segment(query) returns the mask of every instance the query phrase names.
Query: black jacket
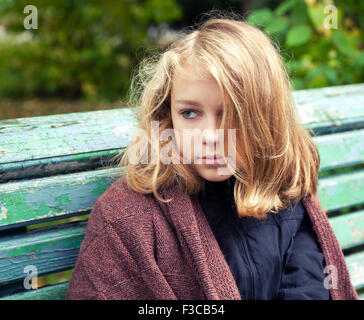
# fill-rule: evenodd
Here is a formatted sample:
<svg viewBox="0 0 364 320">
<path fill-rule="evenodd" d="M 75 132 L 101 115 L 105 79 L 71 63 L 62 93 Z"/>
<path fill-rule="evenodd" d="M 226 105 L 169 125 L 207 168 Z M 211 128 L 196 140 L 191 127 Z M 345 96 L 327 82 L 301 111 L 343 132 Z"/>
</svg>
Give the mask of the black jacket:
<svg viewBox="0 0 364 320">
<path fill-rule="evenodd" d="M 199 193 L 198 198 L 201 207 L 204 212 L 235 279 L 242 298 L 248 300 L 273 300 L 277 299 L 286 300 L 327 300 L 331 298 L 329 291 L 324 285 L 324 257 L 318 243 L 307 213 L 301 201 L 292 205 L 276 214 L 269 212 L 267 219 L 261 220 L 251 217 L 238 218 L 233 195 L 235 176 L 221 182 L 205 181 L 205 189 Z"/>
</svg>

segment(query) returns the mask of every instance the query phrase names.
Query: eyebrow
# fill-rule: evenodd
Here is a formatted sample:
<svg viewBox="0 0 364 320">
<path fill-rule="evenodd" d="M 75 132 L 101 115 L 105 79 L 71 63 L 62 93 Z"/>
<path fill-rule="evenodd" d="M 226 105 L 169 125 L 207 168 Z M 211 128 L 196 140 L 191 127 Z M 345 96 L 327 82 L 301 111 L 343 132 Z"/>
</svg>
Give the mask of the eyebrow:
<svg viewBox="0 0 364 320">
<path fill-rule="evenodd" d="M 178 103 L 187 105 L 194 106 L 202 108 L 202 106 L 199 102 L 191 100 L 175 100 L 175 103 Z M 223 105 L 221 104 L 217 107 L 221 108 Z"/>
<path fill-rule="evenodd" d="M 179 103 L 187 105 L 195 106 L 199 107 L 203 107 L 202 106 L 199 102 L 191 100 L 176 100 L 175 103 Z"/>
</svg>

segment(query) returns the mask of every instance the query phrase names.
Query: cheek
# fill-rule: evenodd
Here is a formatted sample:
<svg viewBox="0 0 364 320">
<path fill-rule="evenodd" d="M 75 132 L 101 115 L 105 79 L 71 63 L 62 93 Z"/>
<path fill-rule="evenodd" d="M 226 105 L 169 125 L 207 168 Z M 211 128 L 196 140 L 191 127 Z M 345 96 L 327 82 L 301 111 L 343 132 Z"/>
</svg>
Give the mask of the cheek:
<svg viewBox="0 0 364 320">
<path fill-rule="evenodd" d="M 189 135 L 188 134 L 184 136 L 183 133 L 184 129 L 177 130 L 179 129 L 174 128 L 175 136 L 175 143 L 179 152 L 181 156 L 186 155 L 184 156 L 189 157 L 190 154 L 192 160 L 194 156 L 194 138 Z"/>
<path fill-rule="evenodd" d="M 188 130 L 193 130 L 193 128 L 188 128 L 190 127 L 186 125 L 185 121 L 176 119 L 172 117 L 172 121 L 174 132 L 175 138 L 174 136 L 176 146 L 178 151 L 179 151 L 180 155 L 183 155 L 183 151 L 189 151 L 192 157 L 194 153 L 194 148 L 195 140 L 191 134 L 188 134 Z M 185 135 L 184 137 L 184 131 L 186 130 Z"/>
<path fill-rule="evenodd" d="M 179 149 L 180 149 L 181 141 L 181 125 L 177 118 L 177 116 L 174 111 L 171 113 L 172 127 L 174 131 L 174 139 L 176 144 L 178 148 Z"/>
</svg>

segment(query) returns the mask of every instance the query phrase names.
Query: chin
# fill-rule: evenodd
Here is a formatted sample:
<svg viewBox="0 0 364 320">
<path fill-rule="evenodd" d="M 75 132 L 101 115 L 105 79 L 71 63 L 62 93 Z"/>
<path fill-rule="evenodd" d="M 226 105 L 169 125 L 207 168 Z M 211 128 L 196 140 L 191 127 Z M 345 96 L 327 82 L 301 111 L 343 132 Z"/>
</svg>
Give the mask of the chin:
<svg viewBox="0 0 364 320">
<path fill-rule="evenodd" d="M 230 173 L 226 173 L 227 169 L 225 167 L 224 174 L 222 175 L 220 175 L 217 167 L 211 167 L 211 168 L 204 166 L 200 165 L 196 165 L 195 168 L 197 172 L 200 176 L 206 180 L 211 181 L 223 181 L 229 178 L 234 174 Z M 221 171 L 223 168 L 224 167 L 221 167 Z"/>
</svg>

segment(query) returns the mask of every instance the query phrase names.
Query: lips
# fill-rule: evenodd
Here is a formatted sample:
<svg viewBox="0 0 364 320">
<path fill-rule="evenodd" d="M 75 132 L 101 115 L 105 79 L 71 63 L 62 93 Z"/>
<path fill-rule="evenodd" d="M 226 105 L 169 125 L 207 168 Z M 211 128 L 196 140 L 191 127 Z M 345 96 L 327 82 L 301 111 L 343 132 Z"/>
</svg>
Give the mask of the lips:
<svg viewBox="0 0 364 320">
<path fill-rule="evenodd" d="M 202 159 L 206 159 L 213 160 L 223 159 L 224 157 L 220 155 L 205 155 L 207 156 L 203 156 Z"/>
<path fill-rule="evenodd" d="M 202 164 L 207 166 L 210 167 L 217 167 L 224 166 L 226 165 L 226 161 L 225 158 L 219 155 L 205 155 L 207 156 L 199 157 L 197 163 L 200 164 L 200 160 Z"/>
</svg>

